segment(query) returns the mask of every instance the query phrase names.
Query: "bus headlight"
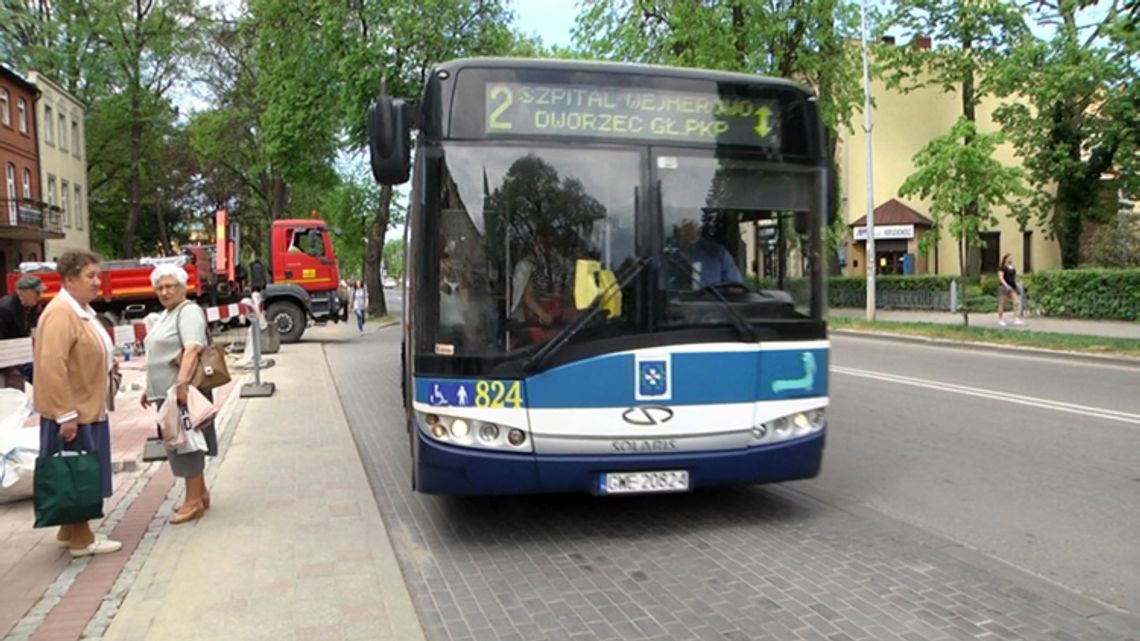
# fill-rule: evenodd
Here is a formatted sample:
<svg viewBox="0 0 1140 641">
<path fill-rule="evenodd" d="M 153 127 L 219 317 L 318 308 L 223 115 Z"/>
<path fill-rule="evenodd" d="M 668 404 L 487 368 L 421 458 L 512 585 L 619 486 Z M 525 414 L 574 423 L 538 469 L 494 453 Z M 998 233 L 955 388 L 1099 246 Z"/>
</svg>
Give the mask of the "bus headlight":
<svg viewBox="0 0 1140 641">
<path fill-rule="evenodd" d="M 809 435 L 823 429 L 826 423 L 826 416 L 824 407 L 775 418 L 755 426 L 751 430 L 751 440 L 753 444 L 778 442 Z"/>
<path fill-rule="evenodd" d="M 438 439 L 442 439 L 446 436 L 447 432 L 447 428 L 442 424 L 437 422 L 431 425 L 431 432 L 434 437 Z"/>
<path fill-rule="evenodd" d="M 470 432 L 470 427 L 466 420 L 460 419 L 455 419 L 451 422 L 450 431 L 453 437 L 457 439 L 463 439 L 467 437 Z"/>
<path fill-rule="evenodd" d="M 489 423 L 484 423 L 479 429 L 479 436 L 481 440 L 489 443 L 495 441 L 499 436 L 499 430 L 496 425 Z"/>
<path fill-rule="evenodd" d="M 526 434 L 523 430 L 517 429 L 511 429 L 508 433 L 508 442 L 514 446 L 521 446 L 526 440 Z"/>
</svg>

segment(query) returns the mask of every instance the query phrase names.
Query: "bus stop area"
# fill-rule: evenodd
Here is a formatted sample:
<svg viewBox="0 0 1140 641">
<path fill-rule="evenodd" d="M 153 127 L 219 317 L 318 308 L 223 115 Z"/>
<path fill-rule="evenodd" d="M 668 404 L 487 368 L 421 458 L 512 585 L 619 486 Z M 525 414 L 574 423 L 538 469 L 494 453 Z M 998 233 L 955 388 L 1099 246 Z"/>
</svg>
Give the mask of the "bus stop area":
<svg viewBox="0 0 1140 641">
<path fill-rule="evenodd" d="M 339 404 L 319 342 L 290 345 L 274 357 L 278 365 L 262 374 L 278 386 L 272 398 L 241 398 L 235 390 L 253 375 L 238 376 L 218 393 L 220 455 L 206 464 L 212 509 L 200 520 L 173 526 L 167 522 L 183 491 L 164 463 L 141 461 L 145 439 L 154 433 L 152 414 L 138 404 L 144 375 L 140 359 L 123 363 L 124 385 L 111 419 L 116 488 L 95 531 L 124 543 L 119 553 L 74 560 L 54 542 L 55 528 L 34 530 L 31 500 L 0 505 L 0 638 L 54 640 L 89 638 L 124 639 L 414 639 L 423 637 Z M 323 336 L 340 334 L 338 327 L 317 330 Z"/>
</svg>

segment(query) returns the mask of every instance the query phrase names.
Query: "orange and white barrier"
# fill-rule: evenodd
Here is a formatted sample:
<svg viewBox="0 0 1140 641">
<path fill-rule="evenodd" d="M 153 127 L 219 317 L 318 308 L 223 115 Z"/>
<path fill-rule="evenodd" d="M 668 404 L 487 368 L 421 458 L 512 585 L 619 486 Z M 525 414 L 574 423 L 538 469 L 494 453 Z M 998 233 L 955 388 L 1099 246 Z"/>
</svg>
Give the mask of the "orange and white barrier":
<svg viewBox="0 0 1140 641">
<path fill-rule="evenodd" d="M 0 368 L 9 367 L 31 362 L 33 358 L 32 338 L 17 338 L 0 340 Z M 128 324 L 116 325 L 108 328 L 108 332 L 116 348 L 141 345 L 147 336 L 148 326 L 144 320 L 136 320 Z M 248 316 L 253 310 L 253 305 L 248 297 L 241 302 L 214 307 L 204 308 L 208 322 L 219 322 L 240 318 L 243 324 L 248 324 Z M 259 312 L 264 307 L 258 299 Z"/>
</svg>

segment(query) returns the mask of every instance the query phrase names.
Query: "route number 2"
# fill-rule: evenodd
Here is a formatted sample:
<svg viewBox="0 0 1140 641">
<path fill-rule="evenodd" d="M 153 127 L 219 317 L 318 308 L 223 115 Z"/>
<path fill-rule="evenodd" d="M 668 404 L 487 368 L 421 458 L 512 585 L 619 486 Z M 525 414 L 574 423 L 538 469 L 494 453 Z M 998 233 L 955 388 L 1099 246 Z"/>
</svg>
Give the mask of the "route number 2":
<svg viewBox="0 0 1140 641">
<path fill-rule="evenodd" d="M 502 99 L 502 101 L 488 116 L 488 124 L 486 128 L 496 130 L 509 130 L 513 128 L 511 123 L 500 119 L 513 103 L 513 92 L 507 87 L 499 85 L 491 88 L 489 94 L 490 100 Z"/>
<path fill-rule="evenodd" d="M 475 407 L 503 408 L 507 407 L 518 408 L 522 406 L 521 389 L 521 381 L 508 382 L 497 380 L 477 380 L 475 387 Z"/>
</svg>

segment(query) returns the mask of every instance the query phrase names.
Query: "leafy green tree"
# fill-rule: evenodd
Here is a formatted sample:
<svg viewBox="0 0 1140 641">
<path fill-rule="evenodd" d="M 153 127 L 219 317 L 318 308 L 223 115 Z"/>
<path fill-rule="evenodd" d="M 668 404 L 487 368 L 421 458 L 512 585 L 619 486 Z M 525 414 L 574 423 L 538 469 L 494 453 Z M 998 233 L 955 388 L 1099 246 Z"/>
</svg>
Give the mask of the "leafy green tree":
<svg viewBox="0 0 1140 641">
<path fill-rule="evenodd" d="M 197 29 L 197 4 L 189 0 L 156 0 L 149 2 L 110 0 L 98 3 L 63 0 L 56 2 L 5 2 L 0 8 L 0 55 L 22 66 L 37 69 L 55 80 L 88 106 L 86 151 L 89 168 L 88 193 L 96 246 L 111 254 L 133 255 L 138 251 L 159 251 L 170 242 L 168 225 L 162 220 L 143 221 L 143 215 L 157 215 L 169 207 L 155 198 L 166 179 L 167 144 L 177 113 L 168 99 L 174 83 L 182 78 L 183 64 L 194 46 Z M 137 238 L 141 226 L 157 234 Z M 125 217 L 123 223 L 106 217 Z M 101 229 L 112 235 L 100 237 Z"/>
<path fill-rule="evenodd" d="M 384 263 L 387 275 L 398 281 L 402 280 L 405 272 L 405 248 L 403 239 L 392 239 L 385 243 L 383 254 L 384 256 Z"/>
<path fill-rule="evenodd" d="M 920 242 L 920 251 L 927 253 L 943 232 L 943 221 L 947 221 L 947 229 L 959 246 L 959 273 L 966 274 L 967 248 L 982 246 L 981 231 L 998 223 L 994 210 L 1002 206 L 1016 211 L 1021 205 L 1019 199 L 1028 194 L 1020 168 L 1004 166 L 992 156 L 1002 141 L 1001 133 L 978 133 L 975 123 L 962 116 L 948 134 L 935 138 L 914 157 L 916 171 L 906 179 L 899 191 L 900 196 L 914 196 L 931 202 L 930 211 L 935 224 Z M 966 290 L 963 280 L 961 306 L 964 323 L 969 324 Z"/>
<path fill-rule="evenodd" d="M 882 46 L 877 48 L 877 59 L 882 62 L 888 86 L 905 92 L 926 87 L 936 87 L 949 94 L 959 93 L 962 107 L 962 118 L 971 123 L 977 122 L 977 106 L 985 96 L 993 93 L 999 64 L 1010 55 L 1027 31 L 1021 11 L 1012 0 L 989 0 L 946 2 L 942 0 L 898 0 L 883 23 L 908 33 L 923 34 L 939 45 L 931 49 L 917 46 L 917 41 L 908 46 Z M 958 223 L 967 231 L 952 234 L 962 242 L 973 242 L 974 234 L 969 230 L 977 230 L 981 224 L 994 225 L 997 219 L 984 212 L 980 204 L 966 201 Z M 972 251 L 961 266 L 963 275 L 975 273 L 980 265 L 980 252 Z M 972 146 L 973 127 L 963 128 L 956 125 L 955 130 L 965 135 L 953 135 L 943 140 L 959 140 L 967 147 Z M 959 248 L 962 254 L 970 249 L 964 245 Z"/>
<path fill-rule="evenodd" d="M 584 4 L 573 32 L 576 45 L 584 55 L 603 59 L 715 69 L 777 76 L 806 84 L 818 94 L 821 114 L 830 135 L 832 153 L 839 128 L 847 126 L 861 101 L 859 50 L 847 44 L 857 38 L 857 7 L 847 0 L 819 0 L 811 3 L 798 0 L 601 0 Z"/>
<path fill-rule="evenodd" d="M 332 161 L 339 147 L 338 130 L 342 118 L 336 82 L 330 83 L 330 70 L 336 69 L 340 30 L 338 9 L 333 3 L 316 3 L 305 0 L 251 0 L 250 7 L 256 28 L 254 56 L 257 68 L 255 85 L 261 141 L 271 184 L 268 194 L 272 219 L 282 218 L 291 204 L 290 190 L 306 190 L 311 194 L 318 194 L 334 186 L 336 182 Z"/>
<path fill-rule="evenodd" d="M 434 64 L 455 57 L 481 55 L 501 55 L 514 49 L 517 40 L 508 27 L 512 16 L 502 0 L 428 0 L 412 3 L 395 0 L 361 0 L 338 5 L 342 23 L 338 73 L 342 80 L 340 102 L 344 109 L 344 123 L 350 149 L 364 149 L 367 145 L 365 126 L 367 110 L 383 81 L 390 95 L 414 99 L 420 97 L 427 75 Z M 391 220 L 393 190 L 382 185 L 375 214 L 368 231 L 364 275 L 369 291 L 381 291 L 380 268 L 385 235 Z M 370 314 L 382 316 L 387 313 L 384 296 L 370 298 Z"/>
<path fill-rule="evenodd" d="M 1116 210 L 1117 192 L 1132 200 L 1140 196 L 1140 82 L 1140 15 L 1134 3 L 1129 11 L 1116 1 L 1105 8 L 1086 1 L 1043 0 L 1032 5 L 1030 17 L 1042 28 L 1037 31 L 1051 35 L 1027 35 L 1007 64 L 1001 66 L 1000 91 L 1011 99 L 995 115 L 1024 161 L 1034 188 L 1033 202 L 1039 221 L 1059 241 L 1063 268 L 1077 267 L 1081 254 L 1082 233 L 1087 223 L 1108 221 Z"/>
</svg>

